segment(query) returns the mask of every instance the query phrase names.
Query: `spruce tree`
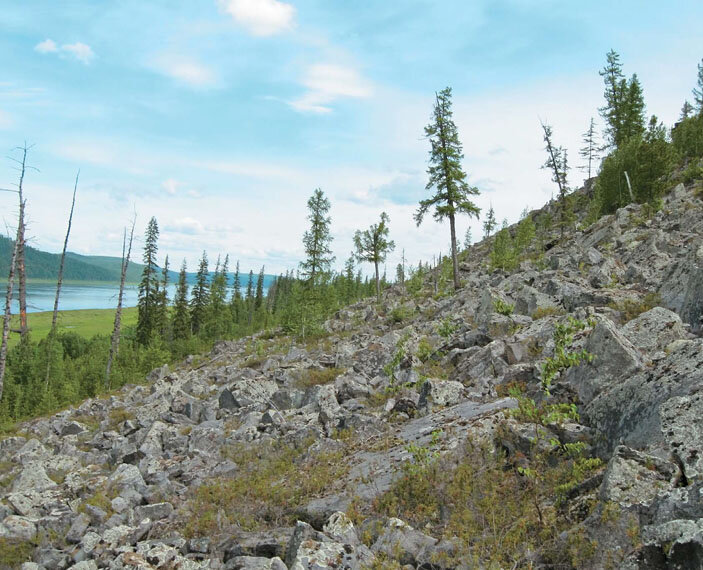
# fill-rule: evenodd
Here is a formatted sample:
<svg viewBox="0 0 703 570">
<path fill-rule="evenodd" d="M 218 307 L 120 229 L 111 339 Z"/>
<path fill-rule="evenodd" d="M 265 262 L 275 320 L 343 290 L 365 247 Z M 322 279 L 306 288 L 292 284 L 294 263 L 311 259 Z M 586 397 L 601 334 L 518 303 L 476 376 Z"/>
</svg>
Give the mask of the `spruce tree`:
<svg viewBox="0 0 703 570">
<path fill-rule="evenodd" d="M 191 318 L 191 329 L 194 334 L 198 334 L 204 325 L 207 315 L 207 310 L 209 303 L 209 286 L 208 279 L 209 275 L 207 254 L 204 250 L 196 276 L 196 282 L 192 291 L 190 318 Z"/>
<path fill-rule="evenodd" d="M 187 266 L 184 258 L 181 268 L 178 279 L 174 300 L 172 327 L 174 339 L 186 339 L 190 337 L 191 333 L 190 313 L 188 303 Z"/>
<path fill-rule="evenodd" d="M 419 207 L 415 215 L 415 221 L 419 227 L 428 210 L 434 206 L 433 218 L 438 222 L 449 218 L 450 226 L 454 286 L 457 290 L 460 286 L 458 267 L 455 219 L 457 214 L 464 213 L 478 218 L 480 209 L 470 200 L 470 196 L 479 195 L 479 190 L 466 182 L 466 174 L 461 167 L 461 161 L 464 157 L 456 126 L 452 117 L 451 88 L 448 87 L 436 94 L 432 120 L 425 128 L 425 134 L 431 144 L 429 164 L 427 172 L 429 178 L 425 190 L 435 190 L 435 194 L 430 198 L 420 201 Z"/>
<path fill-rule="evenodd" d="M 484 220 L 483 225 L 484 235 L 484 239 L 490 237 L 497 223 L 495 218 L 495 214 L 493 206 L 491 204 Z"/>
<path fill-rule="evenodd" d="M 619 56 L 613 49 L 606 56 L 607 60 L 606 65 L 599 73 L 603 77 L 605 86 L 604 96 L 606 101 L 605 105 L 599 110 L 605 122 L 605 136 L 608 146 L 620 148 L 633 136 L 640 135 L 644 132 L 644 102 L 641 86 L 635 73 L 628 82 L 623 74 Z"/>
<path fill-rule="evenodd" d="M 261 309 L 263 302 L 263 294 L 264 278 L 265 266 L 262 266 L 257 278 L 255 298 L 254 306 L 257 311 Z"/>
<path fill-rule="evenodd" d="M 232 292 L 230 304 L 230 308 L 233 320 L 235 324 L 239 324 L 242 316 L 241 311 L 242 298 L 241 289 L 241 281 L 239 265 L 239 260 L 237 260 L 233 280 Z"/>
<path fill-rule="evenodd" d="M 388 239 L 389 231 L 389 216 L 382 211 L 379 224 L 372 224 L 368 230 L 361 231 L 357 230 L 354 235 L 353 241 L 356 249 L 356 258 L 360 261 L 370 262 L 374 264 L 375 272 L 375 279 L 377 300 L 380 302 L 381 296 L 381 290 L 379 276 L 379 264 L 385 261 L 388 253 L 394 249 L 395 245 L 394 241 Z"/>
<path fill-rule="evenodd" d="M 158 318 L 159 301 L 158 290 L 158 278 L 156 260 L 158 249 L 157 243 L 159 234 L 159 230 L 156 218 L 152 217 L 147 225 L 143 258 L 144 268 L 138 294 L 138 317 L 136 333 L 137 341 L 143 345 L 148 344 L 152 337 L 158 330 L 159 323 Z"/>
<path fill-rule="evenodd" d="M 688 100 L 686 100 L 683 105 L 681 109 L 681 114 L 680 116 L 679 121 L 683 121 L 689 118 L 694 111 L 694 107 L 690 104 Z"/>
<path fill-rule="evenodd" d="M 250 270 L 248 277 L 245 299 L 245 303 L 247 311 L 247 321 L 248 325 L 251 325 L 253 316 L 254 302 L 254 284 L 253 270 Z"/>
<path fill-rule="evenodd" d="M 703 58 L 698 65 L 697 83 L 697 87 L 694 88 L 692 92 L 694 97 L 694 105 L 695 109 L 700 116 L 703 116 Z"/>
<path fill-rule="evenodd" d="M 464 238 L 464 249 L 466 250 L 470 248 L 472 244 L 472 230 L 470 226 L 466 230 Z"/>
<path fill-rule="evenodd" d="M 304 262 L 300 263 L 301 273 L 311 286 L 315 286 L 323 275 L 328 271 L 335 258 L 332 254 L 331 247 L 332 238 L 330 231 L 331 219 L 328 215 L 331 205 L 320 188 L 317 188 L 306 204 L 309 210 L 308 219 L 310 223 L 310 229 L 304 232 L 303 243 L 307 258 Z"/>
<path fill-rule="evenodd" d="M 226 303 L 228 280 L 227 274 L 229 259 L 227 255 L 221 264 L 218 256 L 215 271 L 210 283 L 210 289 L 209 302 L 207 312 L 207 333 L 209 338 L 216 339 L 220 339 L 229 333 L 231 322 L 231 314 L 227 309 Z"/>
<path fill-rule="evenodd" d="M 599 157 L 599 146 L 597 142 L 597 135 L 595 129 L 595 120 L 591 117 L 588 130 L 583 135 L 582 141 L 584 145 L 579 152 L 580 156 L 586 161 L 585 165 L 580 168 L 587 173 L 587 179 L 591 180 L 594 163 Z"/>
</svg>

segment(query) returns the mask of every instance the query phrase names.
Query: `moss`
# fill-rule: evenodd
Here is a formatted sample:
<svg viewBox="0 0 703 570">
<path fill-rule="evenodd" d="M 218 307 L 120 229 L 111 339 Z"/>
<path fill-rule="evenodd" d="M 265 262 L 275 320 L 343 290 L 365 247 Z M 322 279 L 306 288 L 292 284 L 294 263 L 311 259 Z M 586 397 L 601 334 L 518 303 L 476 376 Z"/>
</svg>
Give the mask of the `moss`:
<svg viewBox="0 0 703 570">
<path fill-rule="evenodd" d="M 238 463 L 240 469 L 232 478 L 214 478 L 199 487 L 189 500 L 189 509 L 193 514 L 184 524 L 183 532 L 187 536 L 209 536 L 226 531 L 235 525 L 245 530 L 253 530 L 294 524 L 298 517 L 300 508 L 312 499 L 326 492 L 345 476 L 349 468 L 345 460 L 347 456 L 343 450 L 328 452 L 313 451 L 304 446 L 298 448 L 277 444 L 266 446 L 258 445 L 254 447 L 236 446 L 228 449 L 226 455 Z"/>
<path fill-rule="evenodd" d="M 296 386 L 300 388 L 307 388 L 318 385 L 324 385 L 332 382 L 344 371 L 339 368 L 326 368 L 322 369 L 308 369 L 303 376 L 296 381 Z"/>
<path fill-rule="evenodd" d="M 19 568 L 23 562 L 31 562 L 33 553 L 36 547 L 34 543 L 30 541 L 19 541 L 0 538 L 0 570 Z"/>
</svg>

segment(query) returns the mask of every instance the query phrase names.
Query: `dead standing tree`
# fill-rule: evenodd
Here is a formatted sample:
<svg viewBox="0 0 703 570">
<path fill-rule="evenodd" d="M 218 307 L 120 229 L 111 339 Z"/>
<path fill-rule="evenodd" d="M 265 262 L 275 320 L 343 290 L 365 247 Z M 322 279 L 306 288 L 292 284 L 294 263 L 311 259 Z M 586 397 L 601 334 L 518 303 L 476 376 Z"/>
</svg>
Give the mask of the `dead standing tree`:
<svg viewBox="0 0 703 570">
<path fill-rule="evenodd" d="M 73 215 L 74 211 L 77 187 L 80 171 L 79 169 L 76 176 L 67 228 L 57 276 L 57 286 L 53 310 L 52 321 L 50 330 L 47 341 L 47 364 L 45 380 L 46 389 L 48 390 L 51 365 L 51 355 L 57 324 L 58 308 L 61 288 L 62 286 L 63 276 L 67 246 L 71 229 Z"/>
<path fill-rule="evenodd" d="M 105 384 L 107 389 L 110 389 L 110 375 L 113 361 L 117 356 L 119 349 L 123 295 L 133 240 L 133 236 L 136 222 L 136 212 L 133 218 L 128 243 L 125 229 L 123 237 L 123 245 L 120 286 L 118 296 L 118 302 L 116 310 L 113 330 L 111 339 L 111 343 L 106 370 Z"/>
<path fill-rule="evenodd" d="M 28 169 L 36 169 L 26 164 L 27 153 L 30 148 L 25 143 L 23 147 L 17 147 L 22 153 L 22 160 L 9 157 L 19 165 L 18 170 L 20 174 L 17 189 L 0 189 L 0 190 L 17 193 L 19 198 L 19 208 L 17 232 L 11 258 L 6 294 L 2 332 L 2 340 L 0 344 L 0 400 L 3 391 L 11 318 L 11 303 L 14 289 L 15 275 L 18 270 L 20 274 L 20 313 L 21 317 L 20 332 L 23 336 L 28 332 L 26 317 L 26 269 L 24 263 L 25 217 L 25 211 L 26 201 L 23 194 L 23 187 L 25 175 Z"/>
</svg>

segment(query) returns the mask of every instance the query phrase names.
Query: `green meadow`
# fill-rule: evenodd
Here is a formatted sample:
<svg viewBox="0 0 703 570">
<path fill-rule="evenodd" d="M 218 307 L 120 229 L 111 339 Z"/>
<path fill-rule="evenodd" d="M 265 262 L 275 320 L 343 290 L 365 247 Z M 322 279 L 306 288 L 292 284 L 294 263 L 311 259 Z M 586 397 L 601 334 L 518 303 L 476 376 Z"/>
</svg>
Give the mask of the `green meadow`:
<svg viewBox="0 0 703 570">
<path fill-rule="evenodd" d="M 114 323 L 115 309 L 86 309 L 80 310 L 58 311 L 58 329 L 64 331 L 73 331 L 86 338 L 90 338 L 98 334 L 111 335 Z M 28 313 L 28 323 L 32 338 L 37 341 L 47 336 L 51 327 L 52 311 Z M 123 308 L 122 317 L 122 327 L 137 325 L 137 307 Z M 19 334 L 10 334 L 9 347 L 13 346 L 19 341 Z M 15 330 L 19 328 L 19 315 L 13 315 L 11 327 Z"/>
</svg>

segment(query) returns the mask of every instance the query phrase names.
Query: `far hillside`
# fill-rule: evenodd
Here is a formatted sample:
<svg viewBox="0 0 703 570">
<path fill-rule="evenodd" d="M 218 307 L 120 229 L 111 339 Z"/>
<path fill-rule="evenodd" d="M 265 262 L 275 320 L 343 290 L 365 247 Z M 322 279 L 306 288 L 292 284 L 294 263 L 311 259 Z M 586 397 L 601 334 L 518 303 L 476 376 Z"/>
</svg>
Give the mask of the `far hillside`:
<svg viewBox="0 0 703 570">
<path fill-rule="evenodd" d="M 64 281 L 87 281 L 120 282 L 120 270 L 122 261 L 120 257 L 83 255 L 67 251 L 64 272 Z M 39 279 L 56 280 L 60 261 L 60 254 L 45 252 L 29 246 L 26 249 L 27 279 Z M 6 279 L 9 272 L 9 264 L 12 252 L 13 241 L 6 237 L 0 235 L 0 279 Z M 127 274 L 127 283 L 138 283 L 141 279 L 144 267 L 142 264 L 130 261 Z M 267 289 L 275 279 L 276 275 L 264 275 L 264 288 Z M 241 281 L 243 287 L 247 286 L 248 272 L 242 270 Z M 178 277 L 178 273 L 174 271 L 169 271 L 169 280 L 174 284 Z M 187 273 L 187 280 L 189 284 L 195 283 L 196 277 L 195 273 Z M 234 277 L 230 272 L 230 283 Z"/>
</svg>

